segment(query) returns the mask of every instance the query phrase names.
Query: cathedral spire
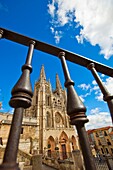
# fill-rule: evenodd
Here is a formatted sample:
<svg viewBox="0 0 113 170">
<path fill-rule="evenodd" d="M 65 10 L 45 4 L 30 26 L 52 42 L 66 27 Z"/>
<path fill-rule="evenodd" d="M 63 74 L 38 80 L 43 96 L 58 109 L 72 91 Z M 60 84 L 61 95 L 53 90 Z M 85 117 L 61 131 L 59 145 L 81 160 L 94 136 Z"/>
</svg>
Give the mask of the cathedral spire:
<svg viewBox="0 0 113 170">
<path fill-rule="evenodd" d="M 56 89 L 62 89 L 61 83 L 60 82 L 58 74 L 56 74 Z"/>
<path fill-rule="evenodd" d="M 48 82 L 49 84 L 49 89 L 51 93 L 52 91 L 52 89 L 50 80 L 50 78 Z"/>
<path fill-rule="evenodd" d="M 38 79 L 42 80 L 46 80 L 45 69 L 44 70 L 44 65 L 42 65 L 40 73 L 40 78 Z"/>
</svg>

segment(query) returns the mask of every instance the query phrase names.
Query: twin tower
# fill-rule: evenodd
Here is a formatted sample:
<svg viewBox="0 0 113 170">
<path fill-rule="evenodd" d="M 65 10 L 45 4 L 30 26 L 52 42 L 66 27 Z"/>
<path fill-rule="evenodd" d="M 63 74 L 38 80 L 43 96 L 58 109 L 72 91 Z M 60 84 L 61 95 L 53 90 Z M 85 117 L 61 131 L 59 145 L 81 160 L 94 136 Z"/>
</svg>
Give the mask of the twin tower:
<svg viewBox="0 0 113 170">
<path fill-rule="evenodd" d="M 29 117 L 35 119 L 37 122 L 37 124 L 34 135 L 37 140 L 37 149 L 39 153 L 41 153 L 45 154 L 49 157 L 53 157 L 57 150 L 57 156 L 59 152 L 59 155 L 60 159 L 67 159 L 71 154 L 72 150 L 74 150 L 78 149 L 78 143 L 75 130 L 73 126 L 70 125 L 68 116 L 66 113 L 66 91 L 62 88 L 58 75 L 56 75 L 56 88 L 53 92 L 50 81 L 48 81 L 47 82 L 44 67 L 43 65 L 40 72 L 39 80 L 35 83 L 34 90 L 34 94 L 32 100 L 32 105 L 30 108 L 26 109 L 24 113 L 24 117 Z"/>
</svg>

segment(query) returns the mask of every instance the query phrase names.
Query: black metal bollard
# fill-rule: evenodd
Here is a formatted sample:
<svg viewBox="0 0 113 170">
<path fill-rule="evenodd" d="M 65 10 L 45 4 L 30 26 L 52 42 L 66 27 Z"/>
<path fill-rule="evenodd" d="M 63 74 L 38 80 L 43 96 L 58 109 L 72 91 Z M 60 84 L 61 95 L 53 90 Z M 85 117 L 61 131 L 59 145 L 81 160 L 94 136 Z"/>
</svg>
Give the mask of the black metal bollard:
<svg viewBox="0 0 113 170">
<path fill-rule="evenodd" d="M 25 65 L 23 65 L 22 70 L 22 74 L 20 78 L 12 90 L 12 95 L 11 99 L 9 103 L 11 107 L 15 108 L 14 115 L 13 114 L 12 124 L 10 130 L 10 131 L 6 148 L 3 160 L 3 162 L 0 166 L 0 170 L 19 170 L 18 164 L 16 163 L 18 148 L 19 141 L 21 130 L 22 121 L 23 117 L 23 113 L 24 109 L 30 107 L 31 105 L 31 99 L 33 95 L 30 80 L 30 74 L 32 71 L 31 62 L 34 48 L 35 42 L 31 40 L 30 44 L 26 61 Z"/>
<path fill-rule="evenodd" d="M 83 103 L 80 99 L 76 92 L 74 88 L 74 82 L 71 80 L 67 65 L 65 59 L 65 54 L 64 52 L 60 52 L 59 55 L 59 57 L 61 60 L 62 65 L 65 78 L 65 86 L 67 89 L 67 113 L 70 117 L 71 124 L 76 126 L 79 138 L 80 144 L 82 150 L 85 166 L 86 170 L 96 170 L 96 168 L 91 151 L 87 134 L 85 129 L 84 124 L 88 122 L 87 116 L 85 115 L 86 109 L 86 108 Z"/>
<path fill-rule="evenodd" d="M 92 63 L 91 63 L 86 67 L 90 70 L 91 70 L 92 73 L 97 83 L 100 88 L 100 89 L 103 94 L 103 100 L 107 102 L 109 110 L 110 110 L 111 117 L 112 119 L 112 123 L 113 121 L 113 95 L 110 94 L 104 85 L 97 72 L 95 68 L 95 65 Z"/>
</svg>

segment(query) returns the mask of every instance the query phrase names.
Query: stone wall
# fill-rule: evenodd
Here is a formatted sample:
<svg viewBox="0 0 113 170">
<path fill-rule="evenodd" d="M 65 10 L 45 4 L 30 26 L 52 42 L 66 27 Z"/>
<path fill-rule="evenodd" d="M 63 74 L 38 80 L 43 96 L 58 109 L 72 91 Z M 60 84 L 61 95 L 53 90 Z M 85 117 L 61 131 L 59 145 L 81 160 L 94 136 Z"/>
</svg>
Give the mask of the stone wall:
<svg viewBox="0 0 113 170">
<path fill-rule="evenodd" d="M 33 155 L 19 149 L 18 151 L 17 162 L 18 163 L 19 163 L 20 170 L 36 170 L 38 169 L 42 170 L 42 155 Z M 0 163 L 2 163 L 4 153 L 5 149 L 6 148 L 0 145 Z"/>
<path fill-rule="evenodd" d="M 74 162 L 73 161 L 65 160 L 57 160 L 50 158 L 46 158 L 42 160 L 43 163 L 58 170 L 80 170 L 78 169 L 74 169 Z"/>
<path fill-rule="evenodd" d="M 84 165 L 83 159 L 81 154 L 80 150 L 76 150 L 72 152 L 72 158 L 63 160 L 56 159 L 47 157 L 44 157 L 42 161 L 43 161 L 43 163 L 47 165 L 55 168 L 59 170 L 85 170 Z"/>
</svg>

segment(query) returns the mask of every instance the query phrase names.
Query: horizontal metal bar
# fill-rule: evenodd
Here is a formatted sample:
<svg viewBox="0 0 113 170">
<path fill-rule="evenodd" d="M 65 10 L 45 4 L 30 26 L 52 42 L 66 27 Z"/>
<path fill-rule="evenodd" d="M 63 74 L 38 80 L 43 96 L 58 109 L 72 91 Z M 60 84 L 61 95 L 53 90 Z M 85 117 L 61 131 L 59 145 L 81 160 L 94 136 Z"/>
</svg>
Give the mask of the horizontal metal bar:
<svg viewBox="0 0 113 170">
<path fill-rule="evenodd" d="M 86 67 L 91 63 L 94 63 L 95 64 L 95 68 L 98 72 L 102 73 L 111 77 L 113 77 L 113 68 L 107 66 L 90 59 L 86 58 L 82 56 L 68 51 L 64 49 L 59 48 L 48 44 L 37 40 L 33 38 L 28 37 L 14 32 L 8 30 L 3 28 L 0 28 L 0 29 L 4 31 L 3 35 L 4 36 L 2 37 L 7 39 L 23 45 L 28 46 L 29 46 L 29 42 L 32 40 L 36 42 L 35 46 L 34 48 L 36 49 L 52 55 L 58 57 L 58 54 L 61 52 L 65 52 L 65 56 L 66 60 L 68 60 L 69 61 L 80 65 Z"/>
</svg>

